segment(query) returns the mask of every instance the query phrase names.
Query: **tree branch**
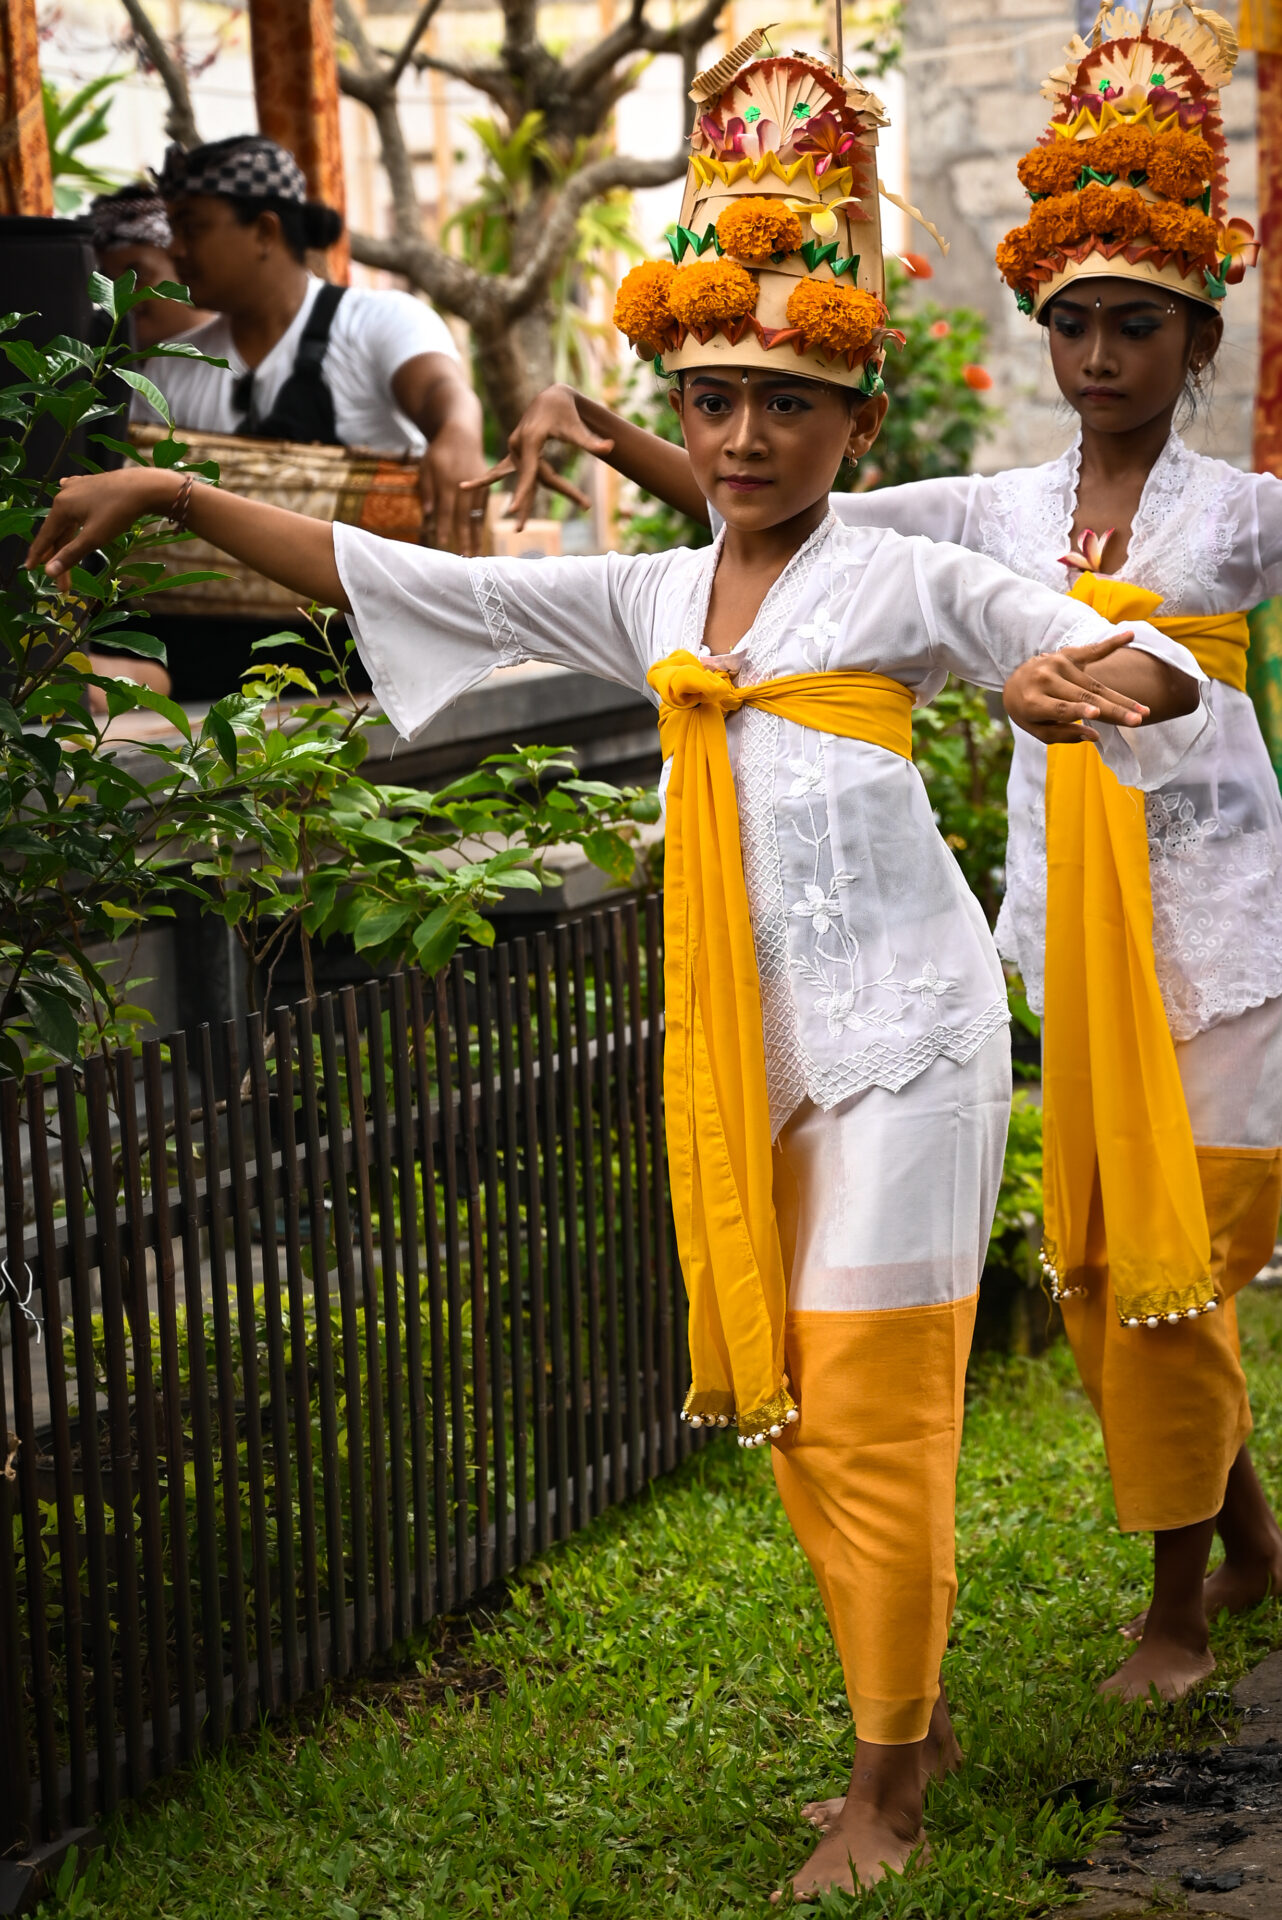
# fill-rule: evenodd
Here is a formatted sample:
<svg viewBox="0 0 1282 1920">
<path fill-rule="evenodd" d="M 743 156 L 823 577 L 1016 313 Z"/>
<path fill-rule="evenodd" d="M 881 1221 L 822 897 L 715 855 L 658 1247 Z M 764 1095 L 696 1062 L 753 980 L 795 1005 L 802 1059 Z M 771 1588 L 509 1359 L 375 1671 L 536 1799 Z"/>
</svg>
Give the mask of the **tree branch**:
<svg viewBox="0 0 1282 1920">
<path fill-rule="evenodd" d="M 394 91 L 429 24 L 442 3 L 442 0 L 424 0 L 407 37 L 386 76 L 386 84 L 389 91 Z"/>
<path fill-rule="evenodd" d="M 578 215 L 590 201 L 621 187 L 636 190 L 667 184 L 683 175 L 688 158 L 683 148 L 667 158 L 645 161 L 622 155 L 608 155 L 573 174 L 546 214 L 541 240 L 519 273 L 493 277 L 488 283 L 495 291 L 509 320 L 518 318 L 537 304 L 571 246 Z"/>
<path fill-rule="evenodd" d="M 411 63 L 418 72 L 432 71 L 456 80 L 485 95 L 496 103 L 514 127 L 521 119 L 523 110 L 509 74 L 501 67 L 489 67 L 456 62 L 444 57 L 417 52 L 412 56 Z"/>
<path fill-rule="evenodd" d="M 187 77 L 179 61 L 173 56 L 145 9 L 142 0 L 122 0 L 135 34 L 165 88 L 169 101 L 165 127 L 170 138 L 187 151 L 202 143 L 196 123 Z"/>
<path fill-rule="evenodd" d="M 629 16 L 578 61 L 566 68 L 566 88 L 573 94 L 589 91 L 600 83 L 619 61 L 636 52 L 655 54 L 677 53 L 684 56 L 692 50 L 696 57 L 712 35 L 726 0 L 706 0 L 687 20 L 666 28 L 655 28 L 645 16 L 645 0 L 633 0 Z"/>
</svg>

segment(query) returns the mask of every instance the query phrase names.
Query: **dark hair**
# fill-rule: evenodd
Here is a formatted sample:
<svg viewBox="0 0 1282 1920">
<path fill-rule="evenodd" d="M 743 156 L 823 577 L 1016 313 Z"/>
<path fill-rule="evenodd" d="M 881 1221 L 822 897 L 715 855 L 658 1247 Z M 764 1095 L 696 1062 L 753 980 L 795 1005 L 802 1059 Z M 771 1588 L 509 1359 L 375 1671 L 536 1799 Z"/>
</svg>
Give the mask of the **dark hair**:
<svg viewBox="0 0 1282 1920">
<path fill-rule="evenodd" d="M 285 244 L 293 257 L 300 263 L 308 250 L 324 250 L 336 243 L 344 231 L 343 217 L 326 203 L 315 201 L 299 202 L 274 198 L 258 198 L 246 196 L 224 196 L 240 225 L 249 227 L 263 212 L 274 212 L 279 219 Z"/>
</svg>

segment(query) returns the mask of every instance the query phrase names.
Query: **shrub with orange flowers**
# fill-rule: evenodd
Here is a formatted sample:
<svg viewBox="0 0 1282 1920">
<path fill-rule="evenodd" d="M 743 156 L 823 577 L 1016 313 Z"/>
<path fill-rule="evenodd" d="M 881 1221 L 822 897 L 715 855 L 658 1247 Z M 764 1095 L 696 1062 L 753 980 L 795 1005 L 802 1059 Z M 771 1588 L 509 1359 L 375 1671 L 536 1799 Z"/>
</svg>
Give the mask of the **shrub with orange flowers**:
<svg viewBox="0 0 1282 1920">
<path fill-rule="evenodd" d="M 619 287 L 613 311 L 613 323 L 633 344 L 651 357 L 675 342 L 676 325 L 669 301 L 670 290 L 676 269 L 671 262 L 645 262 L 633 267 L 625 276 Z"/>
<path fill-rule="evenodd" d="M 1155 191 L 1174 200 L 1184 201 L 1196 198 L 1215 177 L 1215 156 L 1208 142 L 1200 134 L 1183 130 L 1173 130 L 1156 140 L 1147 169 L 1149 182 Z"/>
<path fill-rule="evenodd" d="M 881 300 L 869 292 L 828 281 L 799 280 L 790 293 L 786 309 L 787 324 L 798 331 L 807 350 L 823 352 L 835 357 L 856 355 L 866 349 L 886 322 L 887 312 Z"/>
<path fill-rule="evenodd" d="M 759 287 L 750 273 L 730 259 L 712 261 L 700 260 L 674 269 L 668 296 L 671 311 L 679 323 L 692 328 L 711 329 L 743 318 L 755 310 Z"/>
<path fill-rule="evenodd" d="M 716 224 L 716 237 L 724 253 L 735 256 L 754 266 L 766 265 L 774 255 L 793 252 L 801 246 L 803 237 L 801 221 L 781 200 L 764 197 L 742 197 L 723 208 Z"/>
</svg>

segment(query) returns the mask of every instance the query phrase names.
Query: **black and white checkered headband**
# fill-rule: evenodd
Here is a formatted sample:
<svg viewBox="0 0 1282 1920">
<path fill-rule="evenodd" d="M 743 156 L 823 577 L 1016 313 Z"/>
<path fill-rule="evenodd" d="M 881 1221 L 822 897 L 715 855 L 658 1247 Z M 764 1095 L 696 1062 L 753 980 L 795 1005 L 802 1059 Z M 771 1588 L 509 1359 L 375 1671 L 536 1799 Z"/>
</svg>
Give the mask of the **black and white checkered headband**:
<svg viewBox="0 0 1282 1920">
<path fill-rule="evenodd" d="M 144 243 L 167 252 L 172 244 L 172 234 L 164 203 L 158 195 L 140 193 L 126 197 L 119 195 L 98 195 L 91 203 L 88 213 L 93 246 L 100 251 L 133 243 Z"/>
<path fill-rule="evenodd" d="M 308 197 L 305 176 L 290 152 L 262 136 L 248 135 L 185 151 L 174 143 L 168 147 L 158 182 L 158 193 L 168 202 L 184 194 L 205 194 L 240 199 L 305 203 Z"/>
</svg>

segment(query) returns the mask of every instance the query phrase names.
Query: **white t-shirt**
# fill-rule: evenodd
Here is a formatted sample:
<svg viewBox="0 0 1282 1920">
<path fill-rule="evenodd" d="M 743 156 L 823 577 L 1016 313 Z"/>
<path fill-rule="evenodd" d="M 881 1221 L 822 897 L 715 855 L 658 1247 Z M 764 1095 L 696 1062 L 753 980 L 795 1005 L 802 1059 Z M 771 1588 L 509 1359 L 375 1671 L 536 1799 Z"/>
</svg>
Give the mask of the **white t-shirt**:
<svg viewBox="0 0 1282 1920">
<path fill-rule="evenodd" d="M 409 360 L 429 352 L 459 358 L 446 324 L 432 308 L 406 292 L 348 288 L 335 313 L 323 365 L 323 376 L 333 399 L 337 437 L 342 444 L 389 454 L 420 454 L 426 445 L 422 433 L 397 407 L 391 387 L 394 376 Z M 234 346 L 229 318 L 221 315 L 179 337 L 204 353 L 229 362 L 225 370 L 184 358 L 155 358 L 147 363 L 147 374 L 166 396 L 176 426 L 224 434 L 234 433 L 245 417 L 232 406 L 233 384 L 248 368 Z M 254 371 L 254 401 L 259 416 L 268 412 L 293 369 L 305 324 L 323 282 L 309 274 L 306 295 L 289 327 Z M 133 416 L 155 420 L 153 410 L 139 397 Z"/>
</svg>

